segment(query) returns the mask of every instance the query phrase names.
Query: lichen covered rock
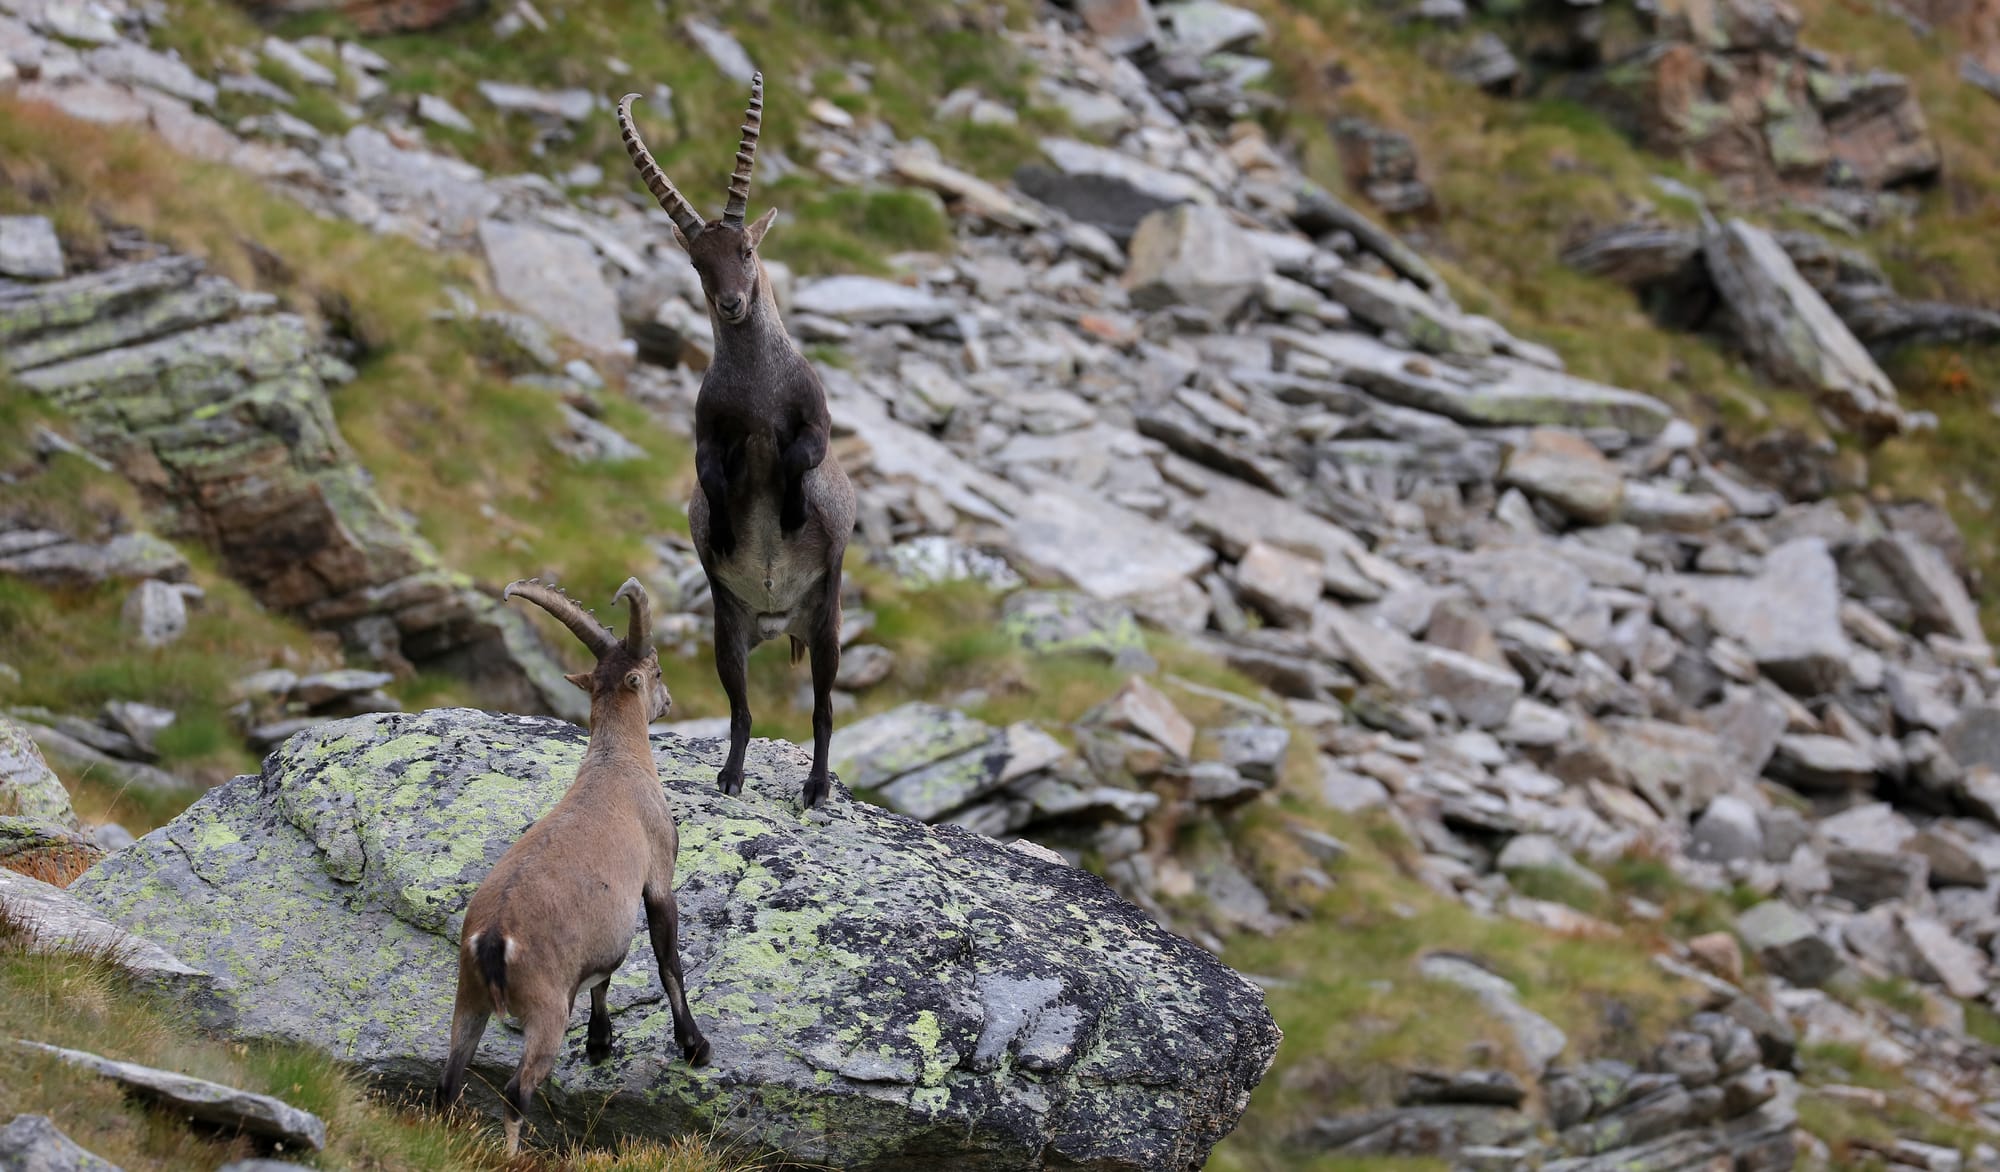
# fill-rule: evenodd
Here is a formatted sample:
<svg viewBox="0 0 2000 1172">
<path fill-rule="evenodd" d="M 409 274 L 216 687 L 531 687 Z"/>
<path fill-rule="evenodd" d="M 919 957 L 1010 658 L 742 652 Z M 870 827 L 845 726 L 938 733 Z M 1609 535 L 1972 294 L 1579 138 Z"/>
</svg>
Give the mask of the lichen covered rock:
<svg viewBox="0 0 2000 1172">
<path fill-rule="evenodd" d="M 689 996 L 715 1055 L 700 1071 L 679 1062 L 651 951 L 642 938 L 610 984 L 617 1047 L 602 1067 L 584 1061 L 581 1013 L 532 1118 L 541 1126 L 658 1137 L 709 1130 L 843 1168 L 1193 1169 L 1233 1126 L 1280 1040 L 1258 990 L 1198 948 L 1165 932 L 1092 876 L 950 827 L 929 828 L 845 796 L 802 815 L 795 795 L 808 761 L 792 746 L 754 741 L 740 798 L 715 791 L 723 744 L 659 734 L 654 750 L 682 831 L 678 885 Z M 301 734 L 267 760 L 261 776 L 238 778 L 76 882 L 72 893 L 133 932 L 173 941 L 181 958 L 230 979 L 226 998 L 239 1036 L 309 1041 L 394 1085 L 428 1088 L 443 1054 L 463 907 L 483 874 L 572 779 L 586 736 L 561 722 L 459 709 L 339 720 Z M 470 1094 L 489 1110 L 520 1052 L 518 1033 L 494 1027 L 483 1044 Z"/>
</svg>

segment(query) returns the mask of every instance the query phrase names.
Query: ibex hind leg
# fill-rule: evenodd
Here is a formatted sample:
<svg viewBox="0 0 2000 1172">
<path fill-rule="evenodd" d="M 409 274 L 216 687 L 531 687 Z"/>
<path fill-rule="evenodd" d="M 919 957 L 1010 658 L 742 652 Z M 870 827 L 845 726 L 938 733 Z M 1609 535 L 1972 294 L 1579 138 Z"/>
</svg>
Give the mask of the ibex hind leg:
<svg viewBox="0 0 2000 1172">
<path fill-rule="evenodd" d="M 730 706 L 730 742 L 728 758 L 718 777 L 718 785 L 723 794 L 740 795 L 743 782 L 743 768 L 752 721 L 747 692 L 747 661 L 751 645 L 753 617 L 711 578 L 715 627 L 714 647 L 717 673 Z"/>
<path fill-rule="evenodd" d="M 839 633 L 841 573 L 836 568 L 829 573 L 820 617 L 811 639 L 811 663 L 814 696 L 813 725 L 814 740 L 813 763 L 802 793 L 804 806 L 810 809 L 823 803 L 830 793 L 829 750 L 832 727 L 832 691 L 839 667 L 841 652 Z"/>
<path fill-rule="evenodd" d="M 449 1052 L 437 1091 L 437 1108 L 441 1111 L 450 1109 L 462 1094 L 468 1068 L 488 1024 L 490 1013 L 483 990 L 478 988 L 478 977 L 469 977 L 462 971 L 453 1011 Z"/>
<path fill-rule="evenodd" d="M 536 1090 L 552 1070 L 557 1059 L 562 1037 L 568 1018 L 568 1006 L 540 1006 L 538 1011 L 525 1014 L 523 1058 L 514 1076 L 503 1090 L 506 1153 L 510 1158 L 518 1154 L 523 1119 L 527 1105 L 532 1101 Z"/>
<path fill-rule="evenodd" d="M 602 1063 L 611 1053 L 613 1036 L 606 1003 L 608 980 L 591 987 L 591 1009 L 586 1040 L 586 1057 L 593 1064 Z"/>
</svg>

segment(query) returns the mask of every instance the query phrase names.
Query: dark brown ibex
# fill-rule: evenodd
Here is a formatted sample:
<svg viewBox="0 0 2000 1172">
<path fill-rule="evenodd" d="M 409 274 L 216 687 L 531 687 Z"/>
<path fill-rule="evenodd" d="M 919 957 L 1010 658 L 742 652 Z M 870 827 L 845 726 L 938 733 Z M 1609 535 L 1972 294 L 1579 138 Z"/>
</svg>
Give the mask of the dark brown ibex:
<svg viewBox="0 0 2000 1172">
<path fill-rule="evenodd" d="M 699 390 L 695 414 L 697 486 L 688 509 L 692 539 L 714 596 L 716 669 L 730 704 L 730 752 L 717 780 L 724 793 L 740 793 L 751 720 L 747 692 L 747 657 L 756 643 L 787 634 L 794 664 L 809 649 L 814 691 L 814 754 L 802 794 L 808 808 L 821 802 L 829 792 L 828 751 L 832 725 L 831 692 L 840 657 L 842 558 L 856 518 L 854 490 L 829 448 L 830 416 L 820 379 L 784 329 L 757 249 L 776 216 L 775 208 L 747 227 L 744 220 L 762 112 L 762 73 L 755 78 L 723 217 L 706 222 L 666 178 L 639 137 L 629 111 L 636 94 L 620 100 L 618 115 L 623 140 L 643 181 L 671 218 L 675 235 L 700 277 L 714 330 L 715 352 Z"/>
<path fill-rule="evenodd" d="M 441 1108 L 455 1103 L 491 1013 L 512 1013 L 523 1025 L 525 1051 L 503 1094 L 508 1155 L 518 1152 L 521 1118 L 537 1087 L 553 1068 L 575 998 L 587 986 L 592 994 L 585 1053 L 594 1064 L 609 1055 L 612 1038 L 606 1003 L 606 984 L 627 957 L 638 912 L 643 909 L 680 1049 L 691 1065 L 705 1065 L 711 1049 L 688 1011 L 677 945 L 678 913 L 673 884 L 679 836 L 651 752 L 647 728 L 672 706 L 651 639 L 649 599 L 636 579 L 628 579 L 613 598 L 631 607 L 626 636 L 621 641 L 560 590 L 533 580 L 512 582 L 502 597 L 525 597 L 564 623 L 595 656 L 595 669 L 567 677 L 591 696 L 591 736 L 574 780 L 558 803 L 506 851 L 475 892 L 464 914 L 449 1054 L 438 1091 Z"/>
</svg>

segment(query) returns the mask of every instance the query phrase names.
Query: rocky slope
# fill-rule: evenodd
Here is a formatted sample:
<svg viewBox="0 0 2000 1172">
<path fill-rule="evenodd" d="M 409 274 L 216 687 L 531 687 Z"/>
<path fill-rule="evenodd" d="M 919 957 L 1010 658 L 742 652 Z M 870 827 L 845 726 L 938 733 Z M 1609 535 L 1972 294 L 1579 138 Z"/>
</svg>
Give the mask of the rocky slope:
<svg viewBox="0 0 2000 1172">
<path fill-rule="evenodd" d="M 966 695 L 847 721 L 836 753 L 848 784 L 912 817 L 1050 844 L 1195 940 L 1291 930 L 1285 914 L 1339 881 L 1347 844 L 1297 829 L 1306 856 L 1272 875 L 1247 837 L 1187 841 L 1190 826 L 1242 826 L 1289 797 L 1397 828 L 1414 846 L 1407 870 L 1438 896 L 1562 935 L 1655 942 L 1698 1012 L 1624 1062 L 1583 1051 L 1487 967 L 1437 954 L 1424 975 L 1467 987 L 1513 1029 L 1513 1051 L 1474 1070 L 1433 1071 L 1363 1105 L 1286 1121 L 1285 1150 L 1455 1155 L 1478 1167 L 1785 1167 L 1820 1143 L 1798 1124 L 1800 1053 L 1851 1047 L 1907 1106 L 1987 1136 L 2000 1084 L 1965 1020 L 1990 998 L 2000 911 L 2000 687 L 1953 524 L 1934 505 L 1861 496 L 1836 445 L 1793 432 L 1715 437 L 1654 396 L 1566 374 L 1562 356 L 1460 307 L 1431 263 L 1371 217 L 1308 179 L 1262 124 L 1265 21 L 1226 4 L 1082 0 L 1037 12 L 1009 41 L 1071 125 L 1004 186 L 830 102 L 815 104 L 796 151 L 824 182 L 932 192 L 957 225 L 950 252 L 880 258 L 896 275 L 778 276 L 792 332 L 822 356 L 842 458 L 862 489 L 860 545 L 910 579 L 979 578 L 1002 595 L 1006 631 L 1036 654 L 1107 660 L 1137 676 L 1070 728 L 985 724 Z M 197 535 L 268 603 L 339 633 L 356 657 L 467 669 L 521 708 L 554 702 L 483 597 L 441 568 L 346 468 L 320 399 L 331 365 L 284 315 L 178 259 L 133 255 L 56 283 L 46 263 L 0 293 L 1 347 L 18 381 L 69 411 L 84 442 L 153 492 L 168 532 Z M 486 316 L 550 390 L 581 400 L 601 368 L 667 425 L 684 429 L 711 340 L 699 296 L 660 216 L 635 199 L 569 196 L 541 176 L 487 176 L 426 138 L 447 116 L 389 106 L 337 136 L 270 112 L 228 128 L 202 112 L 242 76 L 205 79 L 142 46 L 147 18 L 135 10 L 79 52 L 37 10 L 8 25 L 21 98 L 93 120 L 147 125 L 178 149 L 249 170 L 313 209 L 475 260 L 525 317 Z M 1588 5 L 1522 20 L 1517 45 L 1627 115 L 1642 141 L 1818 209 L 1825 224 L 1869 222 L 1940 163 L 1906 85 L 1818 61 L 1782 5 L 1645 11 L 1636 45 Z M 1878 268 L 1804 232 L 1775 232 L 1720 207 L 1692 228 L 1644 221 L 1579 241 L 1570 263 L 1639 286 L 1668 325 L 1721 332 L 1772 382 L 1804 391 L 1832 430 L 1878 444 L 1935 422 L 1907 408 L 1869 347 L 1991 334 L 1990 313 L 1898 299 Z M 1660 906 L 1607 888 L 1602 870 L 1657 859 L 1681 884 L 1740 904 L 1732 935 L 1675 941 Z M 266 481 L 202 480 L 218 430 L 177 427 L 137 369 L 210 405 L 302 505 L 264 512 Z M 1261 698 L 1213 697 L 1149 663 L 1140 625 L 1261 685 Z M 1349 125 L 1352 186 L 1388 208 L 1420 202 L 1391 142 Z M 691 555 L 663 536 L 651 575 L 691 643 L 707 622 Z M 562 129 L 605 114 L 603 93 L 496 89 L 489 96 Z M 843 687 L 871 710 L 897 649 L 852 648 Z M 1896 1165 L 1948 1167 L 1911 1125 L 1876 1154 Z M 157 861 L 186 824 L 101 867 L 85 888 Z M 354 80 L 389 68 L 330 43 L 306 46 Z M 619 452 L 617 431 L 583 415 L 569 443 Z M 66 547 L 53 535 L 16 538 L 22 558 Z M 1956 1158 L 1991 1167 L 2000 1157 L 1968 1138 Z M 742 46 L 704 38 L 724 73 Z M 590 358 L 562 368 L 544 335 Z M 183 279 L 117 301 L 163 269 Z"/>
</svg>

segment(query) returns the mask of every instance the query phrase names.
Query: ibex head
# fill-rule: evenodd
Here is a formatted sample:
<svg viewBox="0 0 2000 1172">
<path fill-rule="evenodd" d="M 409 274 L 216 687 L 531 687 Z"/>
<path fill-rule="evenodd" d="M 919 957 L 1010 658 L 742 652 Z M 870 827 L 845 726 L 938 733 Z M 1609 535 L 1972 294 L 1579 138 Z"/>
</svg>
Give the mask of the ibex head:
<svg viewBox="0 0 2000 1172">
<path fill-rule="evenodd" d="M 626 636 L 621 640 L 557 587 L 533 579 L 514 581 L 503 590 L 503 600 L 521 596 L 537 604 L 563 623 L 589 649 L 598 662 L 592 671 L 569 674 L 567 680 L 597 700 L 624 694 L 637 695 L 648 722 L 662 719 L 673 703 L 664 681 L 650 633 L 650 601 L 638 579 L 629 577 L 614 596 L 614 604 L 624 600 L 631 609 Z"/>
<path fill-rule="evenodd" d="M 719 220 L 705 221 L 664 175 L 641 139 L 630 115 L 631 103 L 640 95 L 628 94 L 619 102 L 618 115 L 622 138 L 643 181 L 672 219 L 675 238 L 688 254 L 702 282 L 704 293 L 717 318 L 728 325 L 743 322 L 766 291 L 762 287 L 764 276 L 756 251 L 778 213 L 773 208 L 747 227 L 744 220 L 761 121 L 763 85 L 761 73 L 756 73 L 723 215 Z"/>
</svg>

